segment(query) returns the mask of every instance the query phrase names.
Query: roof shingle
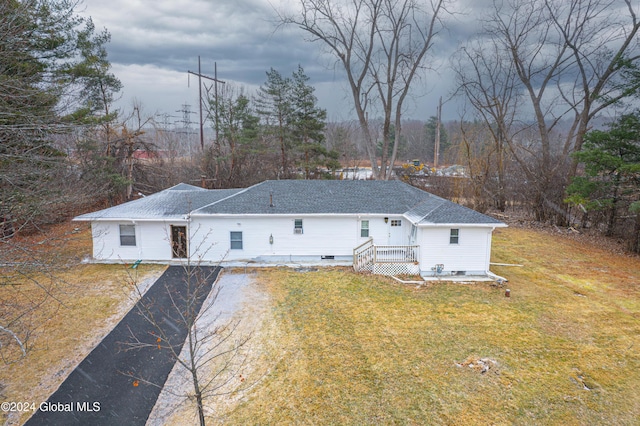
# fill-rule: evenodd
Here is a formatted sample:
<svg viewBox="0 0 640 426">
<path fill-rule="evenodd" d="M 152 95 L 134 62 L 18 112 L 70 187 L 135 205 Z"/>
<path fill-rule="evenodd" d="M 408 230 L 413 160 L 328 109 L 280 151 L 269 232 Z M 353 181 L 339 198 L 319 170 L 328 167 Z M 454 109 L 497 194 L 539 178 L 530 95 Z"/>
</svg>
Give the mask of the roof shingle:
<svg viewBox="0 0 640 426">
<path fill-rule="evenodd" d="M 191 211 L 237 193 L 239 189 L 209 190 L 185 184 L 180 184 L 154 194 L 109 208 L 75 217 L 76 220 L 117 219 L 181 219 Z"/>
<path fill-rule="evenodd" d="M 399 181 L 308 180 L 274 180 L 263 182 L 246 189 L 208 190 L 185 184 L 181 184 L 147 197 L 107 209 L 77 217 L 78 220 L 113 219 L 163 219 L 183 217 L 190 212 L 194 215 L 284 215 L 333 214 L 376 214 L 403 215 L 416 224 L 502 224 L 497 220 Z"/>
</svg>

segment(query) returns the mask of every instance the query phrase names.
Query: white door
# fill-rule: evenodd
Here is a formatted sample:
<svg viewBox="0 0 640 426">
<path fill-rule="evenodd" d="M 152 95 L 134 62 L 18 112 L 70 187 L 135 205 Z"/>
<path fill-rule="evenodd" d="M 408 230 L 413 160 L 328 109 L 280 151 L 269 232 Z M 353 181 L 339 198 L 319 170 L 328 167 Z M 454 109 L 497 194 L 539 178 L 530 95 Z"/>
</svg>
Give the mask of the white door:
<svg viewBox="0 0 640 426">
<path fill-rule="evenodd" d="M 404 245 L 405 243 L 403 237 L 402 220 L 398 219 L 393 219 L 389 221 L 388 245 Z"/>
</svg>

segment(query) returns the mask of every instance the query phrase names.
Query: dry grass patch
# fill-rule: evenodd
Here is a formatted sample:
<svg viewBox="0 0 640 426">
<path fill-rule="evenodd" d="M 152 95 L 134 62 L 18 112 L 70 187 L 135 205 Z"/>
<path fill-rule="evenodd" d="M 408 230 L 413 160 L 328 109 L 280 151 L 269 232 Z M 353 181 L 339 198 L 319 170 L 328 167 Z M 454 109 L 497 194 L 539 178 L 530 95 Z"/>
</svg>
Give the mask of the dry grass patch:
<svg viewBox="0 0 640 426">
<path fill-rule="evenodd" d="M 9 315 L 34 301 L 40 303 L 34 310 L 23 317 L 16 326 L 23 331 L 30 330 L 27 356 L 9 364 L 0 363 L 0 396 L 2 401 L 34 402 L 36 406 L 51 394 L 75 367 L 130 309 L 135 301 L 133 283 L 156 278 L 163 272 L 165 266 L 153 265 L 141 265 L 135 270 L 119 265 L 100 265 L 79 263 L 91 250 L 91 232 L 85 225 L 66 224 L 48 230 L 48 235 L 32 236 L 18 241 L 34 247 L 35 251 L 28 256 L 38 256 L 53 267 L 23 275 L 8 266 L 2 272 L 6 278 L 0 288 L 0 299 L 3 303 L 3 315 Z M 31 413 L 20 416 L 16 413 L 0 413 L 0 422 L 8 424 L 22 424 Z M 7 355 L 16 359 L 15 346 L 14 352 Z"/>
<path fill-rule="evenodd" d="M 568 239 L 527 230 L 505 229 L 495 234 L 494 262 L 525 264 L 523 268 L 495 268 L 495 272 L 510 279 L 511 298 L 504 298 L 504 290 L 487 285 L 434 284 L 418 289 L 385 278 L 355 274 L 345 268 L 304 273 L 281 270 L 265 271 L 259 274 L 275 301 L 274 314 L 282 336 L 277 343 L 279 359 L 271 373 L 225 421 L 234 424 L 362 424 L 385 423 L 424 424 L 634 424 L 640 416 L 640 395 L 637 391 L 640 380 L 640 311 L 638 258 L 617 255 Z"/>
</svg>

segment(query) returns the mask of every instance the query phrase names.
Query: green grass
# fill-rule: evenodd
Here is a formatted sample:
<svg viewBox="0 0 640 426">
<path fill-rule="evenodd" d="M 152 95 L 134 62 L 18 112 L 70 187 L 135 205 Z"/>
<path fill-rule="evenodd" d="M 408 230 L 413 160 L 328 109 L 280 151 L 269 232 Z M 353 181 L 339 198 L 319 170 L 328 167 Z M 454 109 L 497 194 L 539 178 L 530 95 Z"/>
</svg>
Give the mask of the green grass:
<svg viewBox="0 0 640 426">
<path fill-rule="evenodd" d="M 269 375 L 223 420 L 231 424 L 568 424 L 636 424 L 640 414 L 640 259 L 616 255 L 571 240 L 532 231 L 508 229 L 495 234 L 493 262 L 525 264 L 523 268 L 495 267 L 495 272 L 510 279 L 511 298 L 505 298 L 503 289 L 484 284 L 434 284 L 419 289 L 379 277 L 355 274 L 346 269 L 299 273 L 283 270 L 265 271 L 259 276 L 274 299 L 273 313 L 279 330 L 275 363 Z M 484 374 L 465 365 L 481 357 L 495 360 L 497 365 Z"/>
</svg>

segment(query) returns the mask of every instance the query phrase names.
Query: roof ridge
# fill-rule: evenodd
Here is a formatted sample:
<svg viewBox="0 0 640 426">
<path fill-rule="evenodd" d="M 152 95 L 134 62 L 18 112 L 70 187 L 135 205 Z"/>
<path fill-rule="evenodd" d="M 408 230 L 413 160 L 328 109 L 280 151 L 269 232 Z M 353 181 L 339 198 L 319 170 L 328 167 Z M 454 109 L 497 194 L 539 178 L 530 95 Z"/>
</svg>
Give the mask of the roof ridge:
<svg viewBox="0 0 640 426">
<path fill-rule="evenodd" d="M 203 188 L 193 185 L 183 182 L 181 182 L 177 184 L 163 190 L 161 191 L 170 190 L 176 190 L 176 188 L 181 187 L 181 186 L 187 188 L 188 186 L 188 189 L 182 189 L 184 190 L 197 191 L 195 190 L 202 191 L 206 190 L 207 189 Z"/>
<path fill-rule="evenodd" d="M 456 203 L 454 203 L 441 197 L 439 197 L 429 193 L 426 193 L 430 195 L 434 198 L 434 199 L 438 201 L 438 204 L 424 215 L 420 216 L 420 219 L 416 222 L 418 223 L 420 222 L 444 205 L 445 205 L 447 201 L 454 204 Z M 405 214 L 412 210 L 416 209 L 419 206 L 427 203 L 431 201 L 433 201 L 429 199 L 426 199 L 417 204 L 411 209 L 407 212 Z"/>
<path fill-rule="evenodd" d="M 263 181 L 246 188 L 241 188 L 236 192 L 228 196 L 221 199 L 208 204 L 190 212 L 189 211 L 189 215 L 191 215 L 195 213 L 197 214 L 198 210 L 201 210 L 227 200 L 234 197 L 246 192 L 251 189 L 260 185 L 268 181 Z M 235 188 L 230 188 L 226 190 L 232 190 Z"/>
</svg>

